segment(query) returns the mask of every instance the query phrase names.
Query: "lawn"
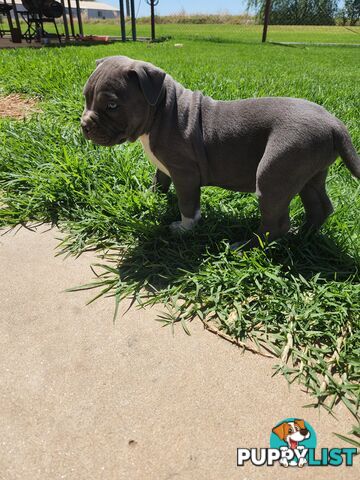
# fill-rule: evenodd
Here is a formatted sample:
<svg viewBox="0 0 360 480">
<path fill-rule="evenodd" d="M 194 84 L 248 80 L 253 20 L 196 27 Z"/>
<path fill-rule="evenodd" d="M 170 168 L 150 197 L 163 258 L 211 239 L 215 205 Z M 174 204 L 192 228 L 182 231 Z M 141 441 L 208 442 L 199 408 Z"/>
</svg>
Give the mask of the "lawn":
<svg viewBox="0 0 360 480">
<path fill-rule="evenodd" d="M 158 24 L 156 27 L 156 38 L 169 37 L 177 41 L 194 40 L 205 40 L 218 43 L 261 43 L 263 25 L 208 24 L 192 25 L 190 24 Z M 324 26 L 288 26 L 270 25 L 268 31 L 268 41 L 273 42 L 298 42 L 319 43 L 360 44 L 360 27 Z M 107 35 L 115 37 L 121 37 L 120 25 L 111 19 L 104 22 L 94 22 L 84 23 L 84 33 L 87 35 Z M 150 37 L 150 24 L 140 24 L 137 25 L 137 33 L 138 37 Z M 131 38 L 131 23 L 127 21 L 126 26 L 127 37 Z M 49 24 L 46 30 L 54 32 L 54 28 Z M 75 22 L 75 31 L 78 32 L 77 22 Z M 62 25 L 59 30 L 62 31 Z"/>
<path fill-rule="evenodd" d="M 156 26 L 156 34 L 158 37 L 165 36 L 170 36 L 175 39 L 180 40 L 197 40 L 206 39 L 219 42 L 261 42 L 263 25 L 236 25 L 208 24 L 202 25 L 180 24 L 160 24 Z M 298 42 L 321 43 L 337 43 L 360 44 L 360 27 L 315 26 L 269 26 L 268 35 L 268 40 L 275 42 Z M 89 23 L 85 25 L 84 31 L 88 34 L 100 34 L 115 36 L 120 36 L 120 27 L 116 24 Z M 150 25 L 142 24 L 137 25 L 137 32 L 139 36 L 150 37 Z M 131 35 L 131 24 L 127 23 L 127 33 L 130 38 Z"/>
<path fill-rule="evenodd" d="M 78 254 L 87 249 L 97 249 L 101 255 L 94 282 L 86 286 L 94 288 L 94 295 L 114 295 L 117 304 L 127 295 L 144 305 L 161 302 L 167 305 L 169 314 L 160 319 L 165 324 L 182 323 L 185 330 L 192 329 L 189 320 L 196 318 L 241 344 L 251 339 L 253 346 L 263 346 L 279 358 L 277 371 L 284 373 L 289 380 L 302 382 L 313 396 L 312 404 L 332 408 L 335 402 L 343 401 L 358 422 L 360 330 L 360 185 L 339 160 L 332 166 L 328 180 L 328 190 L 336 210 L 320 233 L 307 239 L 295 234 L 304 217 L 301 202 L 295 198 L 291 207 L 293 230 L 287 238 L 264 249 L 257 249 L 240 256 L 228 249 L 231 242 L 248 237 L 259 221 L 255 196 L 204 187 L 202 195 L 203 221 L 194 232 L 182 238 L 171 238 L 167 225 L 179 216 L 174 190 L 167 195 L 148 191 L 154 169 L 145 158 L 139 143 L 107 148 L 95 146 L 85 141 L 79 129 L 79 118 L 83 109 L 82 87 L 94 67 L 95 59 L 110 55 L 123 54 L 155 63 L 188 87 L 220 99 L 282 95 L 306 98 L 321 104 L 345 122 L 359 151 L 360 147 L 359 76 L 360 50 L 352 47 L 292 47 L 254 42 L 256 27 L 249 27 L 250 34 L 234 42 L 220 26 L 214 26 L 214 38 L 196 38 L 202 28 L 195 26 L 190 36 L 181 37 L 181 32 L 170 41 L 155 44 L 133 43 L 91 47 L 71 47 L 34 50 L 24 49 L 0 52 L 0 94 L 16 92 L 39 98 L 42 112 L 25 121 L 0 120 L 0 214 L 0 225 L 9 226 L 24 222 L 53 221 L 67 235 L 58 252 Z M 174 48 L 174 38 L 184 40 L 183 48 Z M 326 32 L 321 38 L 330 41 Z"/>
</svg>

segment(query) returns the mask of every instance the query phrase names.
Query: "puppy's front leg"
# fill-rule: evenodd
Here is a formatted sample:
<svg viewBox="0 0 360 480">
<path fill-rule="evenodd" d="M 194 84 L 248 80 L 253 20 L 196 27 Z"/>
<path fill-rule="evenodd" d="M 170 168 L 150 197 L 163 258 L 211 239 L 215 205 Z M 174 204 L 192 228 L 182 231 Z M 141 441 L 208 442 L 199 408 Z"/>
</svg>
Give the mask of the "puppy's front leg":
<svg viewBox="0 0 360 480">
<path fill-rule="evenodd" d="M 155 175 L 154 175 L 152 184 L 151 189 L 153 191 L 159 191 L 162 193 L 167 193 L 170 187 L 171 183 L 171 178 L 166 174 L 159 169 L 157 169 Z"/>
<path fill-rule="evenodd" d="M 190 230 L 197 224 L 201 217 L 200 206 L 200 179 L 198 175 L 192 175 L 190 174 L 179 178 L 172 176 L 173 181 L 178 198 L 178 203 L 181 215 L 181 221 L 172 222 L 170 226 L 171 231 L 175 233 L 182 233 Z"/>
<path fill-rule="evenodd" d="M 281 447 L 280 448 L 281 453 L 281 457 L 279 461 L 279 462 L 283 467 L 287 468 L 289 465 L 289 464 L 288 460 L 286 456 L 286 452 L 289 450 L 288 447 L 283 446 Z"/>
</svg>

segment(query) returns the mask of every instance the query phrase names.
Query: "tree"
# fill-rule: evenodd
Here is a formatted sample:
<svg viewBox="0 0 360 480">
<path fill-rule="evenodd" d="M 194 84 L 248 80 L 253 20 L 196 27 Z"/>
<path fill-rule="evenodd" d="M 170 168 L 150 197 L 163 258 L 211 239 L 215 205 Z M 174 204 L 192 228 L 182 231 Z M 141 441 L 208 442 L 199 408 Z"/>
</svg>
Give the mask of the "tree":
<svg viewBox="0 0 360 480">
<path fill-rule="evenodd" d="M 335 23 L 335 16 L 338 9 L 338 0 L 272 0 L 271 6 L 270 21 L 271 24 L 304 25 L 331 25 Z M 255 8 L 258 16 L 262 21 L 266 0 L 248 0 L 248 8 Z M 358 4 L 360 0 L 355 0 Z M 354 0 L 349 0 L 353 2 Z"/>
<path fill-rule="evenodd" d="M 345 14 L 346 19 L 349 23 L 352 26 L 356 25 L 359 22 L 360 18 L 360 0 L 345 0 L 345 4 L 344 8 Z"/>
</svg>

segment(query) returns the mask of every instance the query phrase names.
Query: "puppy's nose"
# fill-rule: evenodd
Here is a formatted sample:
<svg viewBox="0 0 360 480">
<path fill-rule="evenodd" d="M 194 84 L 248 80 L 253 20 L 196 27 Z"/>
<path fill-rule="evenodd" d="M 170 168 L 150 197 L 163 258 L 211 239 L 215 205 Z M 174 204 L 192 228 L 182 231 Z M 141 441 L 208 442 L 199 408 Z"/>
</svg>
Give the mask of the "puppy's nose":
<svg viewBox="0 0 360 480">
<path fill-rule="evenodd" d="M 85 111 L 84 111 L 80 121 L 81 126 L 85 134 L 86 133 L 87 134 L 91 132 L 95 125 L 96 124 L 94 116 L 92 111 L 88 110 L 87 110 Z"/>
<path fill-rule="evenodd" d="M 305 428 L 306 429 L 301 429 L 300 431 L 301 435 L 306 436 L 308 434 L 308 430 Z"/>
<path fill-rule="evenodd" d="M 91 129 L 91 128 L 87 122 L 82 119 L 80 123 L 82 128 L 85 133 L 89 133 Z"/>
</svg>

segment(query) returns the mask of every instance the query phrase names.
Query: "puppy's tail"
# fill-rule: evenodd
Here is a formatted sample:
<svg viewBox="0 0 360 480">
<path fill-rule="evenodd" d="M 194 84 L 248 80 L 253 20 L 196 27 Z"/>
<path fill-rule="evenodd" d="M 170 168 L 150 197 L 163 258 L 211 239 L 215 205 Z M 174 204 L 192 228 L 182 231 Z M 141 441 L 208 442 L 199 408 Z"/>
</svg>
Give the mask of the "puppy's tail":
<svg viewBox="0 0 360 480">
<path fill-rule="evenodd" d="M 338 121 L 337 127 L 333 130 L 334 138 L 334 145 L 336 150 L 348 168 L 354 176 L 360 179 L 360 158 L 356 151 L 349 134 L 345 126 L 342 122 Z"/>
</svg>

